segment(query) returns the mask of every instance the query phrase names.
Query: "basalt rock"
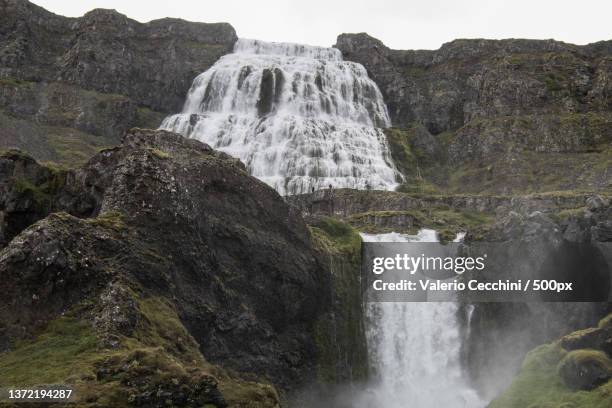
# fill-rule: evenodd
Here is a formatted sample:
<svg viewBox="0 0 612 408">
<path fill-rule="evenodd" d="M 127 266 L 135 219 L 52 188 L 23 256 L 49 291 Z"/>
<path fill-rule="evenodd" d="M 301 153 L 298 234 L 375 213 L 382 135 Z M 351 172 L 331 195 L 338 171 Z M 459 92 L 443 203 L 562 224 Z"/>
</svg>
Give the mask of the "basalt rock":
<svg viewBox="0 0 612 408">
<path fill-rule="evenodd" d="M 549 40 L 455 40 L 436 50 L 393 50 L 364 33 L 339 35 L 335 46 L 342 51 L 344 58 L 363 64 L 382 92 L 395 130 L 387 134 L 393 157 L 406 178 L 408 188 L 425 180 L 444 192 L 510 194 L 566 190 L 611 191 L 610 177 L 612 133 L 611 64 L 610 41 L 580 46 Z"/>
<path fill-rule="evenodd" d="M 339 35 L 335 46 L 341 50 L 345 58 L 363 64 L 383 92 L 394 126 L 407 127 L 413 122 L 423 123 L 432 134 L 457 129 L 474 119 L 525 114 L 543 114 L 564 112 L 609 111 L 612 106 L 610 95 L 610 61 L 611 49 L 609 40 L 581 47 L 552 40 L 510 40 L 460 39 L 447 43 L 437 50 L 392 50 L 376 39 L 364 33 Z"/>
<path fill-rule="evenodd" d="M 0 5 L 0 123 L 0 148 L 24 148 L 38 159 L 57 161 L 69 164 L 82 163 L 99 148 L 115 145 L 130 127 L 137 126 L 156 128 L 167 113 L 179 111 L 193 78 L 204 71 L 223 55 L 230 52 L 237 37 L 233 28 L 227 23 L 205 24 L 167 18 L 142 24 L 112 10 L 96 9 L 79 18 L 69 18 L 56 15 L 24 0 L 1 0 Z"/>
<path fill-rule="evenodd" d="M 91 322 L 100 347 L 123 350 L 125 340 L 152 325 L 146 299 L 164 299 L 190 338 L 208 361 L 251 378 L 264 378 L 286 392 L 317 379 L 318 338 L 329 335 L 314 327 L 331 309 L 330 271 L 319 249 L 313 249 L 310 233 L 299 213 L 264 183 L 248 175 L 242 163 L 199 142 L 169 132 L 131 129 L 119 147 L 102 151 L 81 168 L 61 173 L 61 183 L 44 193 L 46 206 L 36 213 L 25 195 L 11 200 L 3 210 L 11 226 L 8 245 L 0 252 L 0 275 L 6 283 L 0 291 L 0 343 L 8 353 L 14 340 L 35 337 L 46 325 L 66 313 Z M 55 175 L 51 170 L 15 153 L 3 159 L 2 187 L 11 192 L 18 180 L 26 179 L 34 192 Z M 350 378 L 351 362 L 338 362 L 337 378 Z M 33 215 L 20 223 L 12 222 L 17 204 L 22 202 L 21 212 Z M 351 335 L 362 333 L 362 326 L 351 326 Z M 359 302 L 351 313 L 360 313 Z M 267 390 L 265 399 L 276 399 Z M 176 345 L 179 354 L 186 346 Z"/>
</svg>

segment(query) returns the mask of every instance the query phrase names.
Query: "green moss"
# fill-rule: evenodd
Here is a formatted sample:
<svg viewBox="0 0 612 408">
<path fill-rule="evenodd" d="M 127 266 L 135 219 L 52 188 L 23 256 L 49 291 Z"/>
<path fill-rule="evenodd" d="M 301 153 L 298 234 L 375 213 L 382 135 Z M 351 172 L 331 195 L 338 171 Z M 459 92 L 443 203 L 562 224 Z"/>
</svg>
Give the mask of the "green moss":
<svg viewBox="0 0 612 408">
<path fill-rule="evenodd" d="M 583 216 L 586 210 L 586 207 L 580 207 L 578 208 L 564 209 L 558 212 L 550 214 L 552 218 L 558 221 L 564 221 L 573 218 L 579 218 Z"/>
<path fill-rule="evenodd" d="M 127 227 L 124 214 L 118 211 L 106 211 L 97 216 L 96 218 L 88 219 L 87 222 L 92 223 L 90 224 L 101 226 L 108 229 L 112 229 L 116 231 L 121 231 L 126 229 Z"/>
<path fill-rule="evenodd" d="M 239 408 L 255 408 L 274 407 L 278 404 L 279 398 L 277 393 L 273 386 L 262 382 L 246 381 L 233 374 L 208 363 L 200 353 L 199 346 L 183 325 L 174 306 L 167 299 L 160 297 L 149 297 L 138 301 L 142 317 L 134 335 L 136 343 L 131 340 L 127 342 L 137 355 L 140 366 L 148 371 L 137 375 L 164 375 L 152 381 L 162 382 L 175 377 L 185 376 L 196 369 L 215 376 L 219 384 L 219 388 L 230 407 Z M 149 346 L 142 349 L 142 345 Z M 167 355 L 174 357 L 168 359 Z"/>
<path fill-rule="evenodd" d="M 389 128 L 384 130 L 393 160 L 400 172 L 405 176 L 413 175 L 416 171 L 417 163 L 417 159 L 412 150 L 410 143 L 411 136 L 409 131 L 396 128 Z"/>
<path fill-rule="evenodd" d="M 320 384 L 335 384 L 367 378 L 367 350 L 363 325 L 363 316 L 360 280 L 360 268 L 361 238 L 355 229 L 347 224 L 332 218 L 323 218 L 310 228 L 314 246 L 326 260 L 331 274 L 331 302 L 333 310 L 320 316 L 314 327 L 315 341 L 317 352 L 317 377 Z"/>
<path fill-rule="evenodd" d="M 566 89 L 565 84 L 566 79 L 558 73 L 553 72 L 547 74 L 544 79 L 545 87 L 551 92 L 558 92 Z"/>
<path fill-rule="evenodd" d="M 187 331 L 179 318 L 176 310 L 170 302 L 164 298 L 160 297 L 150 297 L 139 301 L 139 309 L 143 317 L 136 330 L 135 337 L 143 344 L 153 347 L 162 347 L 173 355 L 188 363 L 198 362 L 200 364 L 206 363 L 199 351 L 199 345 Z"/>
<path fill-rule="evenodd" d="M 159 149 L 155 148 L 150 148 L 150 147 L 146 149 L 153 154 L 156 157 L 164 160 L 169 158 L 172 156 L 171 155 Z"/>
<path fill-rule="evenodd" d="M 128 290 L 137 301 L 139 317 L 135 332 L 129 337 L 118 334 L 120 345 L 114 349 L 100 348 L 99 340 L 90 321 L 76 317 L 77 313 L 72 311 L 48 324 L 46 328 L 32 340 L 20 341 L 13 345 L 12 351 L 0 355 L 0 386 L 27 386 L 41 384 L 69 384 L 73 386 L 80 406 L 103 406 L 124 407 L 131 406 L 129 398 L 143 387 L 152 391 L 176 387 L 197 392 L 205 381 L 218 383 L 230 407 L 272 408 L 278 405 L 278 396 L 272 386 L 252 381 L 245 381 L 207 362 L 199 351 L 199 345 L 184 327 L 173 305 L 163 297 L 140 297 L 134 291 Z"/>
<path fill-rule="evenodd" d="M 609 315 L 599 321 L 598 326 L 599 328 L 603 328 L 607 327 L 612 326 L 612 314 L 609 314 Z"/>
<path fill-rule="evenodd" d="M 8 159 L 25 161 L 34 160 L 31 156 L 24 152 L 18 149 L 9 149 L 7 150 L 2 150 L 0 153 L 0 157 L 8 158 Z"/>
<path fill-rule="evenodd" d="M 22 80 L 10 77 L 6 77 L 4 78 L 0 78 L 0 86 L 22 87 L 27 86 L 31 86 L 35 83 L 34 82 Z"/>
<path fill-rule="evenodd" d="M 60 165 L 70 168 L 75 168 L 87 162 L 88 160 L 102 149 L 109 148 L 117 142 L 108 138 L 98 137 L 68 128 L 54 128 L 48 127 L 47 141 L 56 158 L 52 161 Z"/>
<path fill-rule="evenodd" d="M 60 383 L 72 376 L 91 375 L 90 365 L 97 354 L 97 341 L 90 324 L 70 317 L 62 317 L 49 323 L 45 331 L 32 340 L 17 342 L 9 353 L 0 354 L 0 386 L 23 386 Z"/>
<path fill-rule="evenodd" d="M 48 202 L 48 195 L 43 192 L 40 188 L 36 186 L 26 179 L 16 179 L 13 185 L 15 191 L 21 194 L 31 194 L 35 202 L 42 207 L 46 206 Z"/>
<path fill-rule="evenodd" d="M 566 364 L 580 365 L 592 362 L 606 368 L 612 373 L 612 362 L 603 351 L 599 350 L 587 349 L 580 349 L 578 350 L 574 350 L 566 354 L 559 364 L 558 369 L 561 370 Z"/>
<path fill-rule="evenodd" d="M 612 381 L 591 391 L 572 391 L 564 385 L 557 371 L 557 365 L 568 354 L 556 343 L 541 346 L 528 353 L 518 375 L 513 381 L 510 387 L 490 404 L 489 408 L 503 408 L 548 407 L 552 408 L 567 407 L 598 408 L 608 408 L 612 402 Z"/>
<path fill-rule="evenodd" d="M 230 408 L 271 408 L 278 407 L 279 396 L 273 386 L 266 384 L 238 380 L 229 382 L 222 382 L 219 387 Z"/>
<path fill-rule="evenodd" d="M 323 217 L 314 224 L 310 226 L 310 229 L 315 247 L 330 253 L 338 253 L 353 254 L 361 248 L 361 238 L 359 234 L 351 225 L 331 217 Z"/>
</svg>

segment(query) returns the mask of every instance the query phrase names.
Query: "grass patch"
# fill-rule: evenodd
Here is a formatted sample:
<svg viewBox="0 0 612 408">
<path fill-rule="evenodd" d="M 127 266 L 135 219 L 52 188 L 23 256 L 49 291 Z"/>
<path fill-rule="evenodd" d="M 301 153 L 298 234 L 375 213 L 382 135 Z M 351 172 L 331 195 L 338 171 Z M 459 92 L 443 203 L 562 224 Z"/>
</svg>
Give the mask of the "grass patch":
<svg viewBox="0 0 612 408">
<path fill-rule="evenodd" d="M 45 331 L 33 340 L 16 342 L 12 351 L 0 356 L 0 386 L 29 386 L 33 385 L 61 383 L 71 376 L 87 374 L 91 375 L 91 364 L 97 353 L 96 347 L 97 341 L 90 324 L 70 317 L 62 317 L 49 323 Z"/>
<path fill-rule="evenodd" d="M 578 208 L 568 209 L 564 209 L 558 212 L 551 214 L 551 217 L 557 221 L 565 221 L 572 218 L 579 218 L 583 216 L 586 210 L 586 207 L 580 207 Z"/>
<path fill-rule="evenodd" d="M 104 228 L 111 229 L 119 232 L 127 228 L 124 217 L 124 214 L 118 211 L 107 211 L 102 213 L 95 218 L 89 219 L 86 221 L 92 224 L 100 226 Z"/>
<path fill-rule="evenodd" d="M 361 238 L 358 232 L 350 225 L 344 222 L 331 217 L 323 217 L 310 227 L 311 234 L 316 248 L 324 250 L 329 253 L 337 253 L 354 254 L 356 251 L 358 256 L 361 246 Z"/>
<path fill-rule="evenodd" d="M 156 157 L 161 159 L 164 160 L 168 159 L 172 156 L 170 154 L 163 151 L 159 149 L 155 148 L 148 147 L 147 150 Z"/>
<path fill-rule="evenodd" d="M 50 210 L 53 205 L 54 195 L 65 185 L 65 172 L 48 168 L 50 172 L 48 177 L 44 182 L 39 185 L 34 184 L 30 181 L 24 178 L 20 178 L 15 180 L 13 187 L 17 193 L 24 195 L 30 195 L 34 203 L 34 206 L 36 210 L 43 212 Z"/>
<path fill-rule="evenodd" d="M 14 386 L 19 387 L 49 384 L 69 384 L 75 387 L 78 406 L 102 406 L 125 407 L 134 405 L 133 396 L 149 395 L 151 399 L 140 405 L 153 406 L 167 405 L 167 398 L 156 394 L 162 391 L 199 401 L 209 388 L 217 383 L 230 407 L 278 407 L 278 395 L 271 385 L 243 380 L 206 361 L 199 350 L 199 346 L 183 325 L 173 304 L 163 297 L 140 297 L 130 290 L 133 297 L 137 300 L 139 319 L 133 335 L 127 338 L 119 333 L 120 345 L 114 349 L 102 348 L 90 320 L 80 320 L 71 313 L 50 322 L 44 330 L 35 339 L 15 342 L 12 351 L 0 355 L 0 386 Z"/>
<path fill-rule="evenodd" d="M 31 81 L 22 80 L 15 78 L 10 77 L 6 77 L 4 78 L 0 78 L 0 86 L 7 86 L 16 87 L 31 86 L 35 83 Z"/>
<path fill-rule="evenodd" d="M 62 166 L 70 168 L 74 168 L 86 163 L 89 159 L 103 149 L 111 147 L 113 141 L 91 135 L 68 128 L 49 128 L 50 132 L 47 137 L 49 145 L 54 152 L 57 158 L 53 161 Z"/>
</svg>

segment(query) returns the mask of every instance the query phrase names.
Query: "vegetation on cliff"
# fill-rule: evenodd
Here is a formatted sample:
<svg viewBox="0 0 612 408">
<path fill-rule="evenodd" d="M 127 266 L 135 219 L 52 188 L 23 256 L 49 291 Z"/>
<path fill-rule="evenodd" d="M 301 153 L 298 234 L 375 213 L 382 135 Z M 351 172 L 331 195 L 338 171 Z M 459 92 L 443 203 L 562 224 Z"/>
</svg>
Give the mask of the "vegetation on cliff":
<svg viewBox="0 0 612 408">
<path fill-rule="evenodd" d="M 20 148 L 42 161 L 51 161 L 73 167 L 80 165 L 102 148 L 116 145 L 127 130 L 133 126 L 157 128 L 166 115 L 180 110 L 185 96 L 194 78 L 213 64 L 219 57 L 230 52 L 237 37 L 233 28 L 227 23 L 193 23 L 177 19 L 161 19 L 142 24 L 113 10 L 96 9 L 79 18 L 69 18 L 56 15 L 27 1 L 17 0 L 0 0 L 0 24 L 4 29 L 0 37 L 0 64 L 3 68 L 0 81 L 0 149 Z"/>
<path fill-rule="evenodd" d="M 612 344 L 612 328 L 610 324 L 610 315 L 600 323 L 599 327 L 574 333 L 559 341 L 536 348 L 526 356 L 520 372 L 507 390 L 490 404 L 490 408 L 559 407 L 605 408 L 612 404 L 612 365 L 610 344 Z M 600 346 L 606 347 L 605 351 L 589 348 L 572 349 L 571 345 L 586 337 L 594 338 L 593 331 L 600 333 L 603 341 Z M 590 344 L 587 339 L 580 347 L 595 347 L 597 344 Z M 570 341 L 566 338 L 574 338 Z"/>
<path fill-rule="evenodd" d="M 363 305 L 360 280 L 361 237 L 350 225 L 329 217 L 319 217 L 312 220 L 309 226 L 314 247 L 319 250 L 331 273 L 331 281 L 330 294 L 333 307 L 331 311 L 319 318 L 315 326 L 317 350 L 317 374 L 319 381 L 323 384 L 331 385 L 354 382 L 366 379 L 368 361 L 363 318 Z"/>
<path fill-rule="evenodd" d="M 1 381 L 16 383 L 30 376 L 32 382 L 57 381 L 78 385 L 84 402 L 93 406 L 131 404 L 151 406 L 169 399 L 173 405 L 199 406 L 209 403 L 216 406 L 271 407 L 303 384 L 324 380 L 330 383 L 364 375 L 365 359 L 358 281 L 358 235 L 331 222 L 319 225 L 327 240 L 325 249 L 318 246 L 301 217 L 271 188 L 248 175 L 241 163 L 203 144 L 169 132 L 134 129 L 125 136 L 122 146 L 100 152 L 81 168 L 57 173 L 14 151 L 2 157 L 0 188 L 9 193 L 0 199 L 1 231 L 8 238 L 0 253 L 0 276 L 6 284 L 0 288 L 0 365 L 6 373 Z M 45 359 L 58 368 L 37 373 L 30 371 Z M 343 344 L 340 355 L 332 355 L 327 340 Z M 37 207 L 37 196 L 49 206 Z M 60 174 L 61 184 L 53 181 Z"/>
</svg>

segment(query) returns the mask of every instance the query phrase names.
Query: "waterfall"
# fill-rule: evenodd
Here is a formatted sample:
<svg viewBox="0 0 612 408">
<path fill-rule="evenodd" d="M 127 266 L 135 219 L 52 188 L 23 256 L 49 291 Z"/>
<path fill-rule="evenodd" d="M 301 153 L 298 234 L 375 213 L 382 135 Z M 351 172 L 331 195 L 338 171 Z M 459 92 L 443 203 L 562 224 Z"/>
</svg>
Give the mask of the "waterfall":
<svg viewBox="0 0 612 408">
<path fill-rule="evenodd" d="M 242 39 L 236 42 L 233 53 L 222 57 L 212 67 L 195 78 L 187 96 L 182 113 L 167 117 L 160 127 L 201 141 L 242 160 L 250 173 L 273 187 L 281 194 L 295 194 L 328 187 L 389 190 L 396 188 L 399 175 L 392 164 L 385 136 L 381 129 L 391 125 L 381 93 L 362 65 L 344 60 L 338 49 L 283 43 L 274 43 Z"/>
<path fill-rule="evenodd" d="M 375 374 L 374 384 L 358 396 L 354 405 L 358 408 L 404 408 L 408 407 L 421 408 L 480 408 L 486 405 L 469 386 L 463 377 L 460 361 L 461 337 L 457 318 L 458 304 L 453 302 L 433 302 L 413 303 L 390 302 L 386 303 L 368 303 L 366 310 L 367 334 L 368 347 L 371 355 L 371 364 Z M 413 236 L 394 233 L 374 235 L 362 234 L 363 241 L 380 242 L 437 242 L 437 234 L 432 230 L 421 230 L 418 235 Z"/>
</svg>

